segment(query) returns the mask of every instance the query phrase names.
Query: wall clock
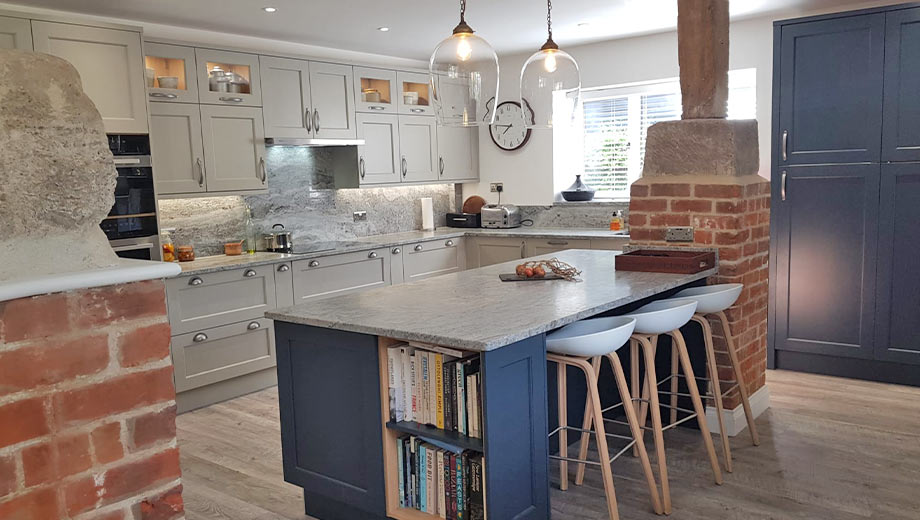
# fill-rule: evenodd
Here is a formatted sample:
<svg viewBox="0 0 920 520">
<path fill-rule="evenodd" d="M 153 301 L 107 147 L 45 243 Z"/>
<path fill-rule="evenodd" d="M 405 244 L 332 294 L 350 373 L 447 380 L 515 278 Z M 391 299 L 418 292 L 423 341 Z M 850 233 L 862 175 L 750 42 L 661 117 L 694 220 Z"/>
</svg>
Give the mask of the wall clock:
<svg viewBox="0 0 920 520">
<path fill-rule="evenodd" d="M 497 105 L 494 122 L 490 127 L 490 134 L 495 145 L 504 150 L 508 151 L 520 149 L 528 142 L 532 132 L 530 128 L 525 127 L 525 117 L 532 121 L 534 114 L 527 104 L 523 109 L 519 102 L 507 101 Z"/>
</svg>

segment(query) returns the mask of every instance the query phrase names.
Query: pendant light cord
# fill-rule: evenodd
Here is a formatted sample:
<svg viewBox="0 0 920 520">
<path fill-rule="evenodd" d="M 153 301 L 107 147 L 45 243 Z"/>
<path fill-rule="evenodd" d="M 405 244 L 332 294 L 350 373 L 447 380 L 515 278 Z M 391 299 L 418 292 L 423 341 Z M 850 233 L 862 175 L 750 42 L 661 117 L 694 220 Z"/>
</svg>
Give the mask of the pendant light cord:
<svg viewBox="0 0 920 520">
<path fill-rule="evenodd" d="M 551 41 L 552 39 L 552 20 L 551 16 L 552 6 L 552 0 L 547 0 L 547 18 L 548 36 Z"/>
<path fill-rule="evenodd" d="M 465 22 L 466 0 L 460 0 L 460 19 L 461 23 L 465 23 Z"/>
</svg>

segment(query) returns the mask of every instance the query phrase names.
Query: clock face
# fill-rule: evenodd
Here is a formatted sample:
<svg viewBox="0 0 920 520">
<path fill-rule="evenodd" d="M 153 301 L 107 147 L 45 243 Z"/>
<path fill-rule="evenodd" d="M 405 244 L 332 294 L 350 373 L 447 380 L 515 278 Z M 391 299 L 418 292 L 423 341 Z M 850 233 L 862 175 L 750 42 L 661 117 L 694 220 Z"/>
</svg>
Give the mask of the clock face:
<svg viewBox="0 0 920 520">
<path fill-rule="evenodd" d="M 507 101 L 497 105 L 494 123 L 490 127 L 490 131 L 493 142 L 500 148 L 504 150 L 516 150 L 524 146 L 531 136 L 531 129 L 525 127 L 524 111 L 518 102 Z M 528 116 L 532 118 L 532 113 L 527 106 Z"/>
</svg>

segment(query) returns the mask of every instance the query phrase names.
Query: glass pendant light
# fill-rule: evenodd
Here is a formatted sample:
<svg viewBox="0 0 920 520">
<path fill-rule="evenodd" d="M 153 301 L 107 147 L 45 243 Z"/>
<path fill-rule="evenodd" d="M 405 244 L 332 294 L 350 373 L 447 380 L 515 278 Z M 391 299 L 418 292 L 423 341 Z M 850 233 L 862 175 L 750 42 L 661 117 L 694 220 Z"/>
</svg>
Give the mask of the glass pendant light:
<svg viewBox="0 0 920 520">
<path fill-rule="evenodd" d="M 569 124 L 575 116 L 579 101 L 581 88 L 580 75 L 577 63 L 570 55 L 560 50 L 552 37 L 551 0 L 547 0 L 547 17 L 548 39 L 542 47 L 525 62 L 521 72 L 521 107 L 530 107 L 529 111 L 525 111 L 525 125 L 530 128 L 553 128 L 554 120 L 560 124 Z"/>
<path fill-rule="evenodd" d="M 465 21 L 466 0 L 460 0 L 460 22 L 453 30 L 453 34 L 438 45 L 432 54 L 429 65 L 431 96 L 439 124 L 446 126 L 486 126 L 492 124 L 494 117 L 494 107 L 498 92 L 499 72 L 498 57 L 489 43 L 474 34 L 473 30 Z"/>
</svg>

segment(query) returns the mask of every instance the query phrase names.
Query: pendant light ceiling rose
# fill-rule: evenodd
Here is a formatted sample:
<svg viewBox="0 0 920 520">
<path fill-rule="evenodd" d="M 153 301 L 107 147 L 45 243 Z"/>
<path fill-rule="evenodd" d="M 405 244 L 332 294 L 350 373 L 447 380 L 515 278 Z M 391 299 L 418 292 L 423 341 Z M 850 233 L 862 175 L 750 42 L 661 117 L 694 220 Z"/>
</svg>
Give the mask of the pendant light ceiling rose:
<svg viewBox="0 0 920 520">
<path fill-rule="evenodd" d="M 541 51 L 554 50 L 559 50 L 559 46 L 553 41 L 552 37 L 549 37 L 542 47 L 540 49 Z"/>
<path fill-rule="evenodd" d="M 455 35 L 462 34 L 473 34 L 474 30 L 468 25 L 465 19 L 466 0 L 460 0 L 460 20 L 457 26 L 453 29 L 452 33 Z"/>
</svg>

